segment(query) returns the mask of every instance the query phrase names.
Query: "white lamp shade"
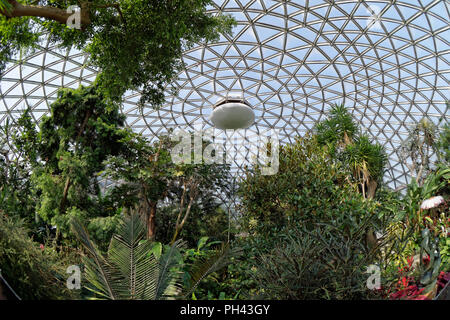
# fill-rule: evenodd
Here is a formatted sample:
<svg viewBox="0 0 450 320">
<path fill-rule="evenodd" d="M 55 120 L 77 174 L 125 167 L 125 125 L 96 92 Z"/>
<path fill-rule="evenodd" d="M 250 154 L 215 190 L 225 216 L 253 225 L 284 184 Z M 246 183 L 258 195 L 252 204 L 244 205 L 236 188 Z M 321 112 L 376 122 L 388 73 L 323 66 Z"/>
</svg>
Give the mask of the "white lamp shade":
<svg viewBox="0 0 450 320">
<path fill-rule="evenodd" d="M 235 102 L 230 102 L 219 105 L 215 108 L 211 114 L 210 119 L 213 123 L 216 128 L 221 129 L 243 129 L 247 128 L 253 124 L 255 120 L 255 115 L 253 111 L 250 107 L 243 103 Z"/>
</svg>

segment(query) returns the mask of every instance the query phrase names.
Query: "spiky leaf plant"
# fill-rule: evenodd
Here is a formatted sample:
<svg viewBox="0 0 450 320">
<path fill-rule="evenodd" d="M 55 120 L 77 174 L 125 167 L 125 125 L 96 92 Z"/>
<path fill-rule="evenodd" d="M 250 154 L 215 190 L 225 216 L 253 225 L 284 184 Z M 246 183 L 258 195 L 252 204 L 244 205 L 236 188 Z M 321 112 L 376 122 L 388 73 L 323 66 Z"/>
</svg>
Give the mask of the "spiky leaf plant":
<svg viewBox="0 0 450 320">
<path fill-rule="evenodd" d="M 99 296 L 108 299 L 130 299 L 157 300 L 174 299 L 181 291 L 182 275 L 182 262 L 178 250 L 183 246 L 183 242 L 177 241 L 164 252 L 159 244 L 145 239 L 146 229 L 138 214 L 133 213 L 124 217 L 119 229 L 118 233 L 113 236 L 106 256 L 102 255 L 96 245 L 91 241 L 85 228 L 77 221 L 72 221 L 72 229 L 82 243 L 87 252 L 84 262 L 85 266 L 85 278 L 89 284 L 87 288 Z"/>
<path fill-rule="evenodd" d="M 334 148 L 340 145 L 346 145 L 350 144 L 357 133 L 357 125 L 353 120 L 351 114 L 348 112 L 343 104 L 337 104 L 331 108 L 327 119 L 318 123 L 316 127 L 317 138 L 320 145 L 328 145 Z"/>
<path fill-rule="evenodd" d="M 382 178 L 387 159 L 383 146 L 377 143 L 372 143 L 367 135 L 363 135 L 356 138 L 354 143 L 347 146 L 345 150 L 345 156 L 354 174 L 354 176 L 362 186 L 362 192 L 364 197 L 373 198 L 377 183 Z M 366 197 L 366 187 L 369 191 Z"/>
</svg>

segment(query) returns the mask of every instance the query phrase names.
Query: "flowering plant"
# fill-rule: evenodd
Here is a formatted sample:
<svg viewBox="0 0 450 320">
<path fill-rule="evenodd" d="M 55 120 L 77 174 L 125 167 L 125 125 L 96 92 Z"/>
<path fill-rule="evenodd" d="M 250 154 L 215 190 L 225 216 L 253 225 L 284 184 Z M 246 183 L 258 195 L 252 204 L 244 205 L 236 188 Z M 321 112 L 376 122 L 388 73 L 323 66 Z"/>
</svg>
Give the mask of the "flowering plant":
<svg viewBox="0 0 450 320">
<path fill-rule="evenodd" d="M 420 288 L 415 278 L 412 274 L 414 271 L 414 257 L 410 257 L 407 261 L 407 265 L 403 267 L 398 269 L 400 278 L 396 285 L 393 293 L 389 295 L 389 299 L 395 300 L 399 299 L 404 300 L 425 300 L 429 298 L 424 293 L 425 288 Z"/>
<path fill-rule="evenodd" d="M 414 257 L 410 257 L 407 261 L 407 265 L 399 269 L 399 279 L 394 288 L 393 293 L 388 294 L 389 299 L 396 300 L 428 300 L 439 294 L 444 288 L 450 280 L 450 272 L 441 271 L 437 279 L 435 289 L 430 291 L 427 291 L 414 274 L 415 270 L 414 265 Z M 421 262 L 425 265 L 429 264 L 430 260 L 430 256 L 424 256 Z"/>
</svg>

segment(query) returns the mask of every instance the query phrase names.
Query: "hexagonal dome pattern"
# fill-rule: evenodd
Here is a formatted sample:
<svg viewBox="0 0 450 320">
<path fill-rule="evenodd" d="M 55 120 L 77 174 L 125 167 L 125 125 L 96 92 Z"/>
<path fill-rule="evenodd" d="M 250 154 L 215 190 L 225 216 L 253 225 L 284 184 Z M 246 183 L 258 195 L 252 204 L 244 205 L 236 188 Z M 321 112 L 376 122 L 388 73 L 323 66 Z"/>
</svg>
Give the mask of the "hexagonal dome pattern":
<svg viewBox="0 0 450 320">
<path fill-rule="evenodd" d="M 152 138 L 171 129 L 206 129 L 212 127 L 209 117 L 216 102 L 231 93 L 241 94 L 254 108 L 256 120 L 250 131 L 254 134 L 267 134 L 272 129 L 279 130 L 280 143 L 292 142 L 295 135 L 302 135 L 319 121 L 334 103 L 344 103 L 363 130 L 386 147 L 390 164 L 385 180 L 395 188 L 407 182 L 407 168 L 399 161 L 398 148 L 407 134 L 407 128 L 425 116 L 435 123 L 441 120 L 448 122 L 450 117 L 445 102 L 449 95 L 450 76 L 450 2 L 445 0 L 371 1 L 331 0 L 216 0 L 208 9 L 213 14 L 222 13 L 234 15 L 238 23 L 232 36 L 223 36 L 215 43 L 200 43 L 184 53 L 183 58 L 186 68 L 178 74 L 176 81 L 167 87 L 166 102 L 158 111 L 147 105 L 140 111 L 137 105 L 140 93 L 134 90 L 126 93 L 123 108 L 129 127 Z M 86 65 L 87 57 L 82 53 L 74 51 L 62 52 L 48 44 L 42 44 L 41 49 L 10 63 L 1 77 L 0 108 L 0 124 L 8 117 L 16 118 L 26 106 L 32 107 L 36 122 L 46 113 L 60 87 L 77 87 L 81 84 L 87 85 L 95 79 L 96 70 Z M 253 155 L 251 149 L 245 148 L 233 150 L 234 167 L 237 174 Z"/>
</svg>

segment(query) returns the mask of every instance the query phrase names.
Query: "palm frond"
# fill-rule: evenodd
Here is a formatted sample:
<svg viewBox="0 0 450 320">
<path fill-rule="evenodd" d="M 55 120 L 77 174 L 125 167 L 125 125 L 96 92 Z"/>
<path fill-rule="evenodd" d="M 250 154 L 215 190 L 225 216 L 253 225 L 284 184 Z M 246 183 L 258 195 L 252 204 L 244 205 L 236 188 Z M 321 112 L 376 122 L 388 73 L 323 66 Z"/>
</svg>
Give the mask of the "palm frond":
<svg viewBox="0 0 450 320">
<path fill-rule="evenodd" d="M 152 242 L 144 240 L 146 232 L 145 228 L 138 214 L 134 214 L 125 217 L 119 228 L 118 233 L 113 236 L 108 252 L 108 259 L 120 272 L 123 276 L 122 281 L 118 282 L 116 289 L 122 298 L 127 299 L 135 299 L 139 297 L 145 296 L 145 285 L 149 273 L 153 273 L 157 263 L 156 259 L 148 253 L 153 246 Z"/>
<path fill-rule="evenodd" d="M 114 289 L 113 282 L 118 280 L 117 276 L 113 276 L 117 273 L 113 266 L 103 257 L 95 244 L 91 241 L 87 231 L 78 221 L 74 219 L 71 224 L 73 232 L 82 243 L 84 247 L 87 251 L 89 256 L 83 259 L 85 266 L 85 276 L 87 281 L 92 284 L 94 288 L 87 288 L 94 292 L 109 299 L 117 299 L 117 295 Z"/>
<path fill-rule="evenodd" d="M 242 254 L 242 250 L 238 248 L 230 248 L 229 244 L 223 244 L 219 249 L 213 250 L 210 254 L 205 257 L 197 259 L 191 267 L 191 271 L 189 272 L 191 280 L 191 283 L 189 287 L 185 289 L 184 293 L 182 294 L 184 298 L 191 296 L 201 281 L 209 275 L 221 269 L 227 265 L 232 257 L 237 257 Z"/>
<path fill-rule="evenodd" d="M 169 299 L 173 298 L 181 292 L 181 286 L 183 274 L 182 269 L 182 258 L 179 254 L 179 249 L 185 246 L 185 242 L 181 240 L 175 241 L 167 252 L 161 256 L 159 263 L 159 274 L 155 292 L 155 299 L 159 300 L 162 299 Z"/>
<path fill-rule="evenodd" d="M 172 299 L 181 292 L 182 275 L 182 259 L 179 249 L 183 246 L 183 242 L 177 241 L 162 255 L 154 255 L 153 247 L 160 244 L 145 239 L 146 231 L 145 226 L 138 213 L 133 213 L 124 217 L 117 234 L 112 237 L 107 254 L 104 258 L 79 222 L 73 221 L 72 225 L 74 232 L 82 242 L 89 256 L 84 259 L 86 274 L 86 279 L 92 286 L 87 288 L 100 296 L 110 299 L 141 299 L 145 300 L 164 299 Z"/>
</svg>

